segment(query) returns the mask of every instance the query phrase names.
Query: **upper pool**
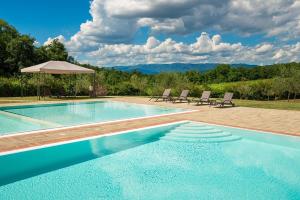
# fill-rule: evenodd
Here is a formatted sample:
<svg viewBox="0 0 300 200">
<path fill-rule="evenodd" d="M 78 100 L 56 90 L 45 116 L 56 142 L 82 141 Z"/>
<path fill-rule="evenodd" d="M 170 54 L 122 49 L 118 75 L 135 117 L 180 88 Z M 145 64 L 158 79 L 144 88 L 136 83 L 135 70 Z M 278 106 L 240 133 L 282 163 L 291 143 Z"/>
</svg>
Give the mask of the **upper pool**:
<svg viewBox="0 0 300 200">
<path fill-rule="evenodd" d="M 175 113 L 186 111 L 185 109 L 170 108 L 155 106 L 138 104 L 110 101 L 96 101 L 92 102 L 68 103 L 46 104 L 20 106 L 0 107 L 0 135 L 6 135 L 19 132 L 22 132 L 61 127 L 93 123 L 105 122 L 119 120 L 154 116 Z"/>
</svg>

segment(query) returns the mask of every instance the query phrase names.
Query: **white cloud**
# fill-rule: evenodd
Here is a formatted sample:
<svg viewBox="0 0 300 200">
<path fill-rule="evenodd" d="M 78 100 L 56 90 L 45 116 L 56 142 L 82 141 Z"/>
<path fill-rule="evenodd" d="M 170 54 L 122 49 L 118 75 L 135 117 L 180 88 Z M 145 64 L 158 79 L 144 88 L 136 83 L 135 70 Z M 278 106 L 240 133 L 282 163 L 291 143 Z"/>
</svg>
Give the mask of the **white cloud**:
<svg viewBox="0 0 300 200">
<path fill-rule="evenodd" d="M 211 37 L 206 33 L 204 31 L 197 39 L 196 43 L 188 44 L 175 41 L 169 38 L 163 41 L 159 41 L 153 36 L 149 37 L 146 43 L 141 45 L 125 44 L 107 44 L 97 50 L 80 55 L 84 56 L 84 60 L 90 60 L 92 64 L 108 66 L 123 65 L 131 65 L 145 63 L 163 63 L 186 62 L 196 63 L 207 62 L 241 63 L 270 63 L 274 62 L 272 56 L 273 52 L 268 44 L 263 44 L 256 47 L 250 47 L 244 46 L 240 43 L 228 43 L 222 42 L 222 39 L 220 35 L 215 35 Z M 297 48 L 295 46 L 292 50 Z M 299 50 L 294 52 L 299 52 Z"/>
<path fill-rule="evenodd" d="M 283 63 L 284 62 L 299 61 L 300 59 L 300 42 L 295 43 L 297 44 L 290 45 L 286 45 L 280 48 L 278 48 L 275 52 L 273 57 L 272 58 L 275 62 L 279 62 Z"/>
<path fill-rule="evenodd" d="M 162 33 L 183 34 L 210 29 L 221 31 L 233 32 L 244 35 L 249 35 L 257 33 L 265 34 L 267 36 L 281 36 L 281 38 L 294 38 L 298 36 L 300 32 L 300 5 L 299 0 L 271 0 L 267 1 L 263 0 L 226 0 L 222 1 L 214 0 L 121 0 L 92 0 L 90 8 L 92 19 L 87 21 L 80 26 L 80 31 L 73 36 L 69 42 L 70 49 L 77 50 L 95 50 L 101 43 L 130 43 L 138 29 L 142 26 L 150 26 L 152 33 Z"/>
<path fill-rule="evenodd" d="M 158 33 L 166 36 L 170 34 L 181 35 L 204 31 L 224 33 L 235 35 L 248 36 L 258 33 L 264 37 L 274 37 L 276 41 L 299 40 L 300 28 L 300 0 L 225 0 L 221 1 L 216 0 L 108 0 L 92 0 L 90 8 L 91 19 L 81 24 L 79 31 L 68 40 L 65 40 L 63 36 L 58 36 L 59 40 L 64 42 L 71 54 L 81 61 L 88 60 L 94 64 L 109 65 L 164 62 L 228 62 L 265 63 L 280 62 L 292 60 L 299 60 L 299 43 L 282 46 L 275 43 L 265 43 L 249 46 L 245 46 L 238 42 L 233 43 L 223 42 L 221 36 L 217 34 L 211 37 L 203 32 L 194 44 L 188 44 L 177 42 L 169 38 L 163 41 L 158 41 L 154 36 Z M 131 44 L 137 31 L 142 27 L 150 27 L 150 35 L 145 44 L 139 45 Z M 44 44 L 50 43 L 54 39 L 50 38 Z"/>
<path fill-rule="evenodd" d="M 284 50 L 280 49 L 275 53 L 275 56 L 274 54 L 273 59 L 278 60 L 282 58 L 286 53 Z"/>
<path fill-rule="evenodd" d="M 219 35 L 214 35 L 212 38 L 212 40 L 215 45 L 219 44 L 219 43 L 221 40 L 221 36 Z"/>
<path fill-rule="evenodd" d="M 146 43 L 145 46 L 147 49 L 152 49 L 156 47 L 160 44 L 160 40 L 159 42 L 154 36 L 153 38 L 152 36 L 148 38 Z"/>
<path fill-rule="evenodd" d="M 186 31 L 186 29 L 183 21 L 181 20 L 183 19 L 166 19 L 162 21 L 156 20 L 154 20 L 147 24 L 147 23 L 142 24 L 145 26 L 150 26 L 153 33 L 161 33 L 159 32 L 168 33 L 185 33 Z"/>
<path fill-rule="evenodd" d="M 43 45 L 47 45 L 51 44 L 53 40 L 57 39 L 59 42 L 64 43 L 65 43 L 65 39 L 63 35 L 59 35 L 59 36 L 52 38 L 50 37 L 46 40 L 48 41 L 45 41 Z"/>
<path fill-rule="evenodd" d="M 271 44 L 261 44 L 263 45 L 258 45 L 256 49 L 256 52 L 259 53 L 264 53 L 270 51 L 273 47 L 273 45 Z"/>
<path fill-rule="evenodd" d="M 133 36 L 137 29 L 137 24 L 136 20 L 132 19 L 128 19 L 112 17 L 110 13 L 111 10 L 107 7 L 108 1 L 106 0 L 95 0 L 91 2 L 90 13 L 93 19 L 87 21 L 80 26 L 80 31 L 78 32 L 66 43 L 71 51 L 87 51 L 94 50 L 104 43 L 117 43 L 129 41 Z"/>
<path fill-rule="evenodd" d="M 226 52 L 228 53 L 232 51 L 239 51 L 242 46 L 241 43 L 233 43 L 235 44 L 223 43 L 221 41 L 221 36 L 219 35 L 214 35 L 211 39 L 207 33 L 203 32 L 200 37 L 197 38 L 197 42 L 191 45 L 192 49 L 193 49 L 193 53 L 201 53 L 220 52 Z"/>
<path fill-rule="evenodd" d="M 197 42 L 195 43 L 191 46 L 193 49 L 195 53 L 207 53 L 213 50 L 213 41 L 211 40 L 210 39 L 207 33 L 205 32 L 203 32 L 200 37 L 197 38 Z"/>
<path fill-rule="evenodd" d="M 94 51 L 79 54 L 82 56 L 82 60 L 89 60 L 91 64 L 103 66 L 132 65 L 146 63 L 172 63 L 176 62 L 195 63 L 213 62 L 228 63 L 253 63 L 268 64 L 276 62 L 283 62 L 300 60 L 300 42 L 293 45 L 286 45 L 282 47 L 277 47 L 271 44 L 265 43 L 252 47 L 242 45 L 241 43 L 224 43 L 220 35 L 215 35 L 211 37 L 206 33 L 204 31 L 197 39 L 195 43 L 189 44 L 175 41 L 169 38 L 163 41 L 158 41 L 154 36 L 149 37 L 145 44 L 138 45 L 128 44 L 106 44 Z"/>
<path fill-rule="evenodd" d="M 33 45 L 37 47 L 41 45 L 40 44 L 36 39 L 33 44 Z"/>
</svg>

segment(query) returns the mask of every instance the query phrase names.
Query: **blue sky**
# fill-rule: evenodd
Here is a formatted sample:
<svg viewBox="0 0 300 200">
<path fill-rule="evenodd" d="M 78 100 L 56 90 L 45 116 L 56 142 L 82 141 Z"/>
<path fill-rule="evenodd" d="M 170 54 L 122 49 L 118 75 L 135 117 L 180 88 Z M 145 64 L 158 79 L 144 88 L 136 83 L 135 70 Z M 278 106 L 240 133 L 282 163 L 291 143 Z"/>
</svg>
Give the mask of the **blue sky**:
<svg viewBox="0 0 300 200">
<path fill-rule="evenodd" d="M 0 12 L 0 17 L 17 28 L 20 32 L 25 34 L 29 34 L 36 38 L 40 42 L 44 42 L 50 37 L 55 37 L 62 34 L 68 37 L 72 36 L 78 31 L 80 24 L 91 18 L 89 12 L 89 8 L 90 4 L 89 0 L 76 0 L 76 4 L 69 0 L 5 0 L 1 1 Z"/>
<path fill-rule="evenodd" d="M 64 43 L 71 55 L 81 62 L 104 66 L 137 64 L 146 63 L 161 63 L 184 62 L 196 63 L 211 62 L 262 64 L 267 64 L 281 62 L 299 61 L 300 43 L 299 37 L 300 31 L 300 1 L 271 0 L 267 2 L 262 0 L 230 0 L 218 1 L 196 0 L 138 0 L 78 0 L 74 1 L 66 0 L 11 0 L 1 2 L 0 17 L 17 28 L 22 33 L 32 35 L 42 46 L 50 43 L 55 37 Z"/>
</svg>

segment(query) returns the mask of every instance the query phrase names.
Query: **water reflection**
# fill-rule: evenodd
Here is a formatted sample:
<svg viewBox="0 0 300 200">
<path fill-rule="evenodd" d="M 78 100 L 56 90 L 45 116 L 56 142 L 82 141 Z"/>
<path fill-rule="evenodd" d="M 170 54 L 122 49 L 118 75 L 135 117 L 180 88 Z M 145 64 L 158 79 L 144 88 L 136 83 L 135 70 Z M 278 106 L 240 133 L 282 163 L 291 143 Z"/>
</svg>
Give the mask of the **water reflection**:
<svg viewBox="0 0 300 200">
<path fill-rule="evenodd" d="M 299 173 L 300 165 L 300 150 L 283 146 L 270 144 L 263 142 L 256 141 L 244 139 L 239 142 L 234 143 L 234 145 L 229 144 L 223 146 L 223 151 L 226 157 L 232 161 L 236 166 L 247 169 L 251 168 L 255 168 L 263 171 L 266 175 L 285 182 L 285 184 L 300 188 L 300 177 Z"/>
</svg>

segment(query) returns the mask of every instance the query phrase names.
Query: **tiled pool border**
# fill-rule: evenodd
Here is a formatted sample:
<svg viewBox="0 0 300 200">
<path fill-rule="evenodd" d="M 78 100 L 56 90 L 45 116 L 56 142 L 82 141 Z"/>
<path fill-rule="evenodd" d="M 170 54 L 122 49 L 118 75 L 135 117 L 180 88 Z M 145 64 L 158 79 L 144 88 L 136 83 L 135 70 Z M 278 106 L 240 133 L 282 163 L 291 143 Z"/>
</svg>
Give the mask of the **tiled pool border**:
<svg viewBox="0 0 300 200">
<path fill-rule="evenodd" d="M 99 135 L 84 137 L 73 139 L 62 141 L 45 144 L 35 145 L 37 146 L 28 147 L 12 150 L 0 152 L 0 156 L 17 153 L 27 151 L 54 146 L 55 146 L 77 142 L 94 139 L 101 138 L 101 137 L 117 135 L 129 133 L 129 132 L 140 131 L 155 128 L 173 125 L 187 123 L 192 122 L 190 123 L 203 124 L 232 128 L 244 130 L 253 131 L 263 134 L 272 134 L 286 136 L 291 137 L 295 137 L 299 138 L 299 136 L 282 134 L 282 133 L 268 131 L 245 128 L 227 125 L 217 124 L 213 123 L 203 122 L 191 120 L 177 120 L 179 121 L 163 123 L 154 125 L 152 125 L 138 128 L 128 129 L 130 130 L 114 131 L 110 132 Z"/>
<path fill-rule="evenodd" d="M 187 123 L 191 120 L 183 120 L 179 121 L 173 122 L 149 126 L 144 127 L 140 128 L 136 128 L 128 130 L 119 131 L 113 132 L 109 132 L 104 134 L 86 137 L 85 137 L 74 139 L 46 144 L 38 145 L 36 146 L 19 149 L 8 151 L 0 152 L 0 156 L 17 153 L 20 152 L 28 151 L 37 149 L 44 148 L 66 144 L 88 140 L 95 139 L 103 137 L 108 136 L 118 135 L 130 132 L 145 130 L 155 128 L 166 126 L 174 125 L 176 124 Z"/>
</svg>

